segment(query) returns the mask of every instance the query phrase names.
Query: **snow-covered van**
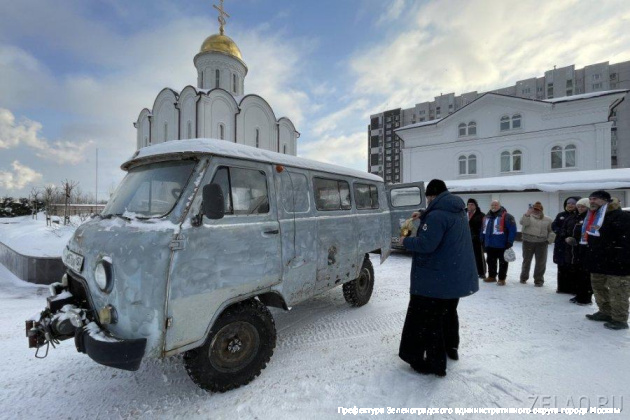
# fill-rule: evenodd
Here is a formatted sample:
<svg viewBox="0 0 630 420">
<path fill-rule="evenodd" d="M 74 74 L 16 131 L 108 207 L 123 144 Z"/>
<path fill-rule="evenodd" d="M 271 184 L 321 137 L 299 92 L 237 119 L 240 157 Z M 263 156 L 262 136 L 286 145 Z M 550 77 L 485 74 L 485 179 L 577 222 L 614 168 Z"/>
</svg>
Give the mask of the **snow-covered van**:
<svg viewBox="0 0 630 420">
<path fill-rule="evenodd" d="M 164 357 L 182 353 L 185 366 L 194 383 L 207 390 L 224 391 L 246 384 L 258 375 L 270 359 L 276 343 L 275 323 L 267 307 L 288 308 L 341 284 L 346 302 L 359 307 L 370 301 L 375 277 L 368 253 L 380 254 L 381 263 L 389 256 L 392 224 L 419 207 L 423 196 L 423 185 L 406 186 L 404 203 L 391 203 L 397 187 L 386 189 L 381 178 L 368 173 L 219 140 L 195 139 L 169 142 L 143 148 L 121 166 L 127 173 L 102 213 L 78 228 L 62 256 L 67 271 L 59 283 L 52 284 L 46 310 L 26 323 L 29 344 L 41 354 L 62 340 L 74 337 L 76 348 L 102 365 L 136 371 L 144 357 Z M 415 188 L 416 198 L 412 200 L 409 188 Z"/>
</svg>

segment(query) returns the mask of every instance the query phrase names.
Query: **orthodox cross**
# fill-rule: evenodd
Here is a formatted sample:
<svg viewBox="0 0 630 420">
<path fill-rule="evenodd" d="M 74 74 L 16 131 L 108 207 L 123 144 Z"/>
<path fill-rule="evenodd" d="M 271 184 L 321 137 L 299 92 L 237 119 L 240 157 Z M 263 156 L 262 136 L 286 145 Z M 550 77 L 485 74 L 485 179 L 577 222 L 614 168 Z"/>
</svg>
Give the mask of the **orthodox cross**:
<svg viewBox="0 0 630 420">
<path fill-rule="evenodd" d="M 225 0 L 220 0 L 220 4 L 219 6 L 213 5 L 214 8 L 218 10 L 219 14 L 218 19 L 218 21 L 220 25 L 220 34 L 223 35 L 224 33 L 224 27 L 226 23 L 225 17 L 229 17 L 231 16 L 227 13 L 226 13 L 223 7 L 223 1 Z"/>
</svg>

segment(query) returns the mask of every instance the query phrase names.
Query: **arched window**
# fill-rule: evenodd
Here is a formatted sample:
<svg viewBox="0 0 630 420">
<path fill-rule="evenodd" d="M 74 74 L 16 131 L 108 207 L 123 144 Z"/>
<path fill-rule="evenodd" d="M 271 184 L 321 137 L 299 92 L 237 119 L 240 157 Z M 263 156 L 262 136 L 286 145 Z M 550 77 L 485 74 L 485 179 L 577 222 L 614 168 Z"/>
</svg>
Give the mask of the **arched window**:
<svg viewBox="0 0 630 420">
<path fill-rule="evenodd" d="M 237 93 L 237 75 L 235 74 L 233 74 L 233 92 L 236 93 Z"/>
<path fill-rule="evenodd" d="M 459 137 L 466 136 L 467 134 L 467 132 L 466 127 L 467 127 L 465 123 L 461 123 L 460 125 L 459 123 L 458 129 Z"/>
<path fill-rule="evenodd" d="M 517 172 L 522 170 L 522 152 L 519 150 L 514 150 L 513 152 L 505 151 L 501 153 L 501 172 Z"/>
<path fill-rule="evenodd" d="M 477 163 L 476 155 L 471 154 L 467 156 L 463 155 L 459 156 L 458 161 L 459 171 L 459 175 L 473 175 L 477 173 L 476 169 Z"/>
<path fill-rule="evenodd" d="M 573 168 L 576 166 L 576 145 L 570 144 L 563 148 L 560 146 L 554 146 L 551 150 L 551 165 L 552 169 Z"/>
<path fill-rule="evenodd" d="M 514 114 L 512 117 L 512 129 L 522 128 L 521 127 L 521 115 L 519 114 Z"/>
<path fill-rule="evenodd" d="M 467 168 L 466 156 L 462 155 L 463 156 L 460 156 L 458 160 L 459 162 L 459 174 L 462 175 L 466 175 L 467 173 Z"/>
<path fill-rule="evenodd" d="M 166 122 L 164 122 L 164 125 L 163 130 L 164 128 L 163 137 L 163 141 L 165 142 L 167 141 L 168 131 L 168 123 Z"/>
<path fill-rule="evenodd" d="M 510 129 L 510 118 L 507 116 L 502 116 L 500 122 L 500 129 L 501 131 L 505 131 Z"/>
<path fill-rule="evenodd" d="M 522 153 L 520 150 L 516 150 L 512 152 L 512 171 L 521 171 L 522 169 Z"/>
<path fill-rule="evenodd" d="M 473 121 L 468 124 L 468 134 L 469 136 L 476 135 L 476 122 Z"/>
<path fill-rule="evenodd" d="M 259 139 L 260 131 L 258 128 L 256 128 L 255 133 L 255 147 L 258 148 L 260 147 L 260 143 Z"/>
<path fill-rule="evenodd" d="M 472 154 L 468 156 L 468 174 L 472 175 L 477 173 L 476 166 L 477 166 L 477 162 L 476 155 Z"/>
<path fill-rule="evenodd" d="M 192 122 L 189 120 L 187 123 L 187 137 L 188 139 L 192 139 Z"/>
<path fill-rule="evenodd" d="M 283 145 L 283 153 L 286 154 L 287 152 L 287 145 L 285 145 L 287 144 Z"/>
<path fill-rule="evenodd" d="M 144 146 L 148 146 L 149 145 L 149 141 L 148 137 L 145 136 L 144 141 Z"/>
<path fill-rule="evenodd" d="M 217 69 L 215 71 L 215 87 L 218 88 L 220 87 L 220 71 L 221 70 Z"/>
<path fill-rule="evenodd" d="M 558 146 L 554 146 L 551 151 L 551 168 L 554 169 L 559 169 L 563 167 L 563 152 L 562 147 Z"/>
<path fill-rule="evenodd" d="M 223 124 L 219 124 L 219 138 L 223 140 L 225 139 L 225 126 Z"/>
</svg>

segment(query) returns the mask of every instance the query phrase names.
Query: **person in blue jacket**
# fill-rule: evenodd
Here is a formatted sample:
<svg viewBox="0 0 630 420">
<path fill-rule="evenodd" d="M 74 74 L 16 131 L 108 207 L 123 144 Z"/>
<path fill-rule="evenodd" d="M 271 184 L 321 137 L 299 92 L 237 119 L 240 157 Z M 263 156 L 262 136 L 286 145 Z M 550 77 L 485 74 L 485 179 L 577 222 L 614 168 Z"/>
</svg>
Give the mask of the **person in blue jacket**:
<svg viewBox="0 0 630 420">
<path fill-rule="evenodd" d="M 488 278 L 484 279 L 485 282 L 496 282 L 500 286 L 504 286 L 506 280 L 508 268 L 508 263 L 504 258 L 505 250 L 511 248 L 516 237 L 517 229 L 514 217 L 502 206 L 499 201 L 495 200 L 491 202 L 491 209 L 486 215 L 482 223 L 481 240 L 487 254 Z M 497 260 L 498 262 L 498 282 L 497 279 Z"/>
<path fill-rule="evenodd" d="M 460 298 L 474 294 L 479 288 L 477 271 L 465 205 L 461 198 L 453 195 L 448 191 L 444 182 L 440 180 L 432 180 L 428 185 L 426 191 L 428 207 L 422 214 L 414 213 L 413 217 L 421 220 L 415 237 L 403 238 L 402 245 L 413 253 L 410 280 L 410 300 L 400 342 L 399 357 L 419 373 L 446 376 L 447 356 L 454 360 L 458 360 L 459 334 L 459 325 L 457 307 Z"/>
</svg>

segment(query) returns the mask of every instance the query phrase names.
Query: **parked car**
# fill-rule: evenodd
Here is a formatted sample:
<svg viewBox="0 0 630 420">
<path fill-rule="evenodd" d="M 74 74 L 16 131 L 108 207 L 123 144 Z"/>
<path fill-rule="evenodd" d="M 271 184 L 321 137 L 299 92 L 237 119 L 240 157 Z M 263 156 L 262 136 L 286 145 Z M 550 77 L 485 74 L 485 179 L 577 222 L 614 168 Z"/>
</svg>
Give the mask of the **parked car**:
<svg viewBox="0 0 630 420">
<path fill-rule="evenodd" d="M 380 176 L 219 140 L 198 139 L 169 142 L 143 148 L 121 166 L 127 173 L 102 213 L 78 228 L 62 255 L 67 270 L 60 282 L 53 285 L 46 310 L 26 323 L 30 347 L 41 348 L 74 337 L 77 349 L 103 365 L 136 371 L 145 357 L 165 357 L 183 353 L 184 366 L 195 383 L 206 390 L 222 392 L 251 382 L 265 367 L 274 351 L 277 334 L 269 307 L 288 308 L 341 284 L 346 302 L 355 307 L 369 302 L 374 284 L 374 273 L 369 253 L 378 253 L 382 262 L 389 256 L 393 219 L 416 210 L 423 197 L 423 184 L 386 189 Z M 405 188 L 403 203 L 395 200 L 399 188 Z"/>
</svg>

